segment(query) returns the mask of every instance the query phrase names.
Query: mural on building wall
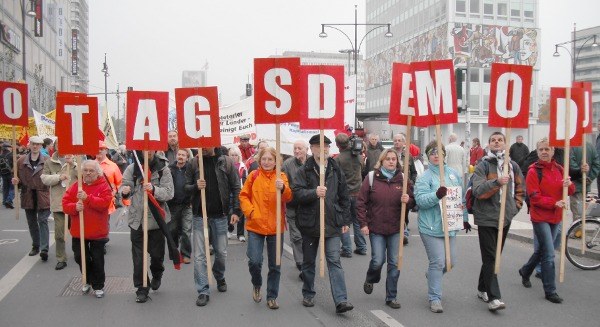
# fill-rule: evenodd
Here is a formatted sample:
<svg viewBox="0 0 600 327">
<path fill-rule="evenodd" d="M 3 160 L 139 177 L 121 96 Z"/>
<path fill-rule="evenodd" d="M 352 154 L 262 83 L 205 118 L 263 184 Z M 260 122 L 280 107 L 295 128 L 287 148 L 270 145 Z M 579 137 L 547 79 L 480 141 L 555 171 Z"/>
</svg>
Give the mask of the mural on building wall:
<svg viewBox="0 0 600 327">
<path fill-rule="evenodd" d="M 467 60 L 472 67 L 490 67 L 492 63 L 496 62 L 513 64 L 530 65 L 537 69 L 538 55 L 538 32 L 536 29 L 517 27 L 456 23 L 450 30 L 450 36 L 449 53 L 454 59 L 455 66 L 466 65 Z"/>
<path fill-rule="evenodd" d="M 534 66 L 534 69 L 539 69 L 538 65 L 539 55 L 538 51 L 539 35 L 538 30 L 528 28 L 459 23 L 447 25 L 442 25 L 368 59 L 365 64 L 367 89 L 391 83 L 392 62 L 408 62 L 453 59 L 456 67 L 465 66 L 468 60 L 472 67 L 490 67 L 492 62 L 529 65 Z"/>
</svg>

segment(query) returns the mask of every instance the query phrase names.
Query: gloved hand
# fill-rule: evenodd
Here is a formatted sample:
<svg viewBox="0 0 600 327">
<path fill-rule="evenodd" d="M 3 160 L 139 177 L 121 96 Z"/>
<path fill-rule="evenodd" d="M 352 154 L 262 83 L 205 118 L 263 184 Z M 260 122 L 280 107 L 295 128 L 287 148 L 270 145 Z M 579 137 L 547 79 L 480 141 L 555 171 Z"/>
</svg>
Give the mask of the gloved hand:
<svg viewBox="0 0 600 327">
<path fill-rule="evenodd" d="M 445 186 L 440 186 L 436 192 L 436 195 L 438 199 L 442 199 L 447 193 L 447 188 Z"/>
<path fill-rule="evenodd" d="M 472 228 L 469 222 L 465 221 L 464 223 L 463 221 L 463 228 L 466 232 L 467 233 L 472 230 L 470 229 Z"/>
</svg>

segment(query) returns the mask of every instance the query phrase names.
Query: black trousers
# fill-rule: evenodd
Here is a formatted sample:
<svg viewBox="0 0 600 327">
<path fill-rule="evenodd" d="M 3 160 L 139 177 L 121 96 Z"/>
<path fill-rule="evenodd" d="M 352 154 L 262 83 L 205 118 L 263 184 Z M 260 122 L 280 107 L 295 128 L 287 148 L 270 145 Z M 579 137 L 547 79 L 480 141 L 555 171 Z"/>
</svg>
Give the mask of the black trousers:
<svg viewBox="0 0 600 327">
<path fill-rule="evenodd" d="M 160 229 L 148 230 L 148 252 L 150 255 L 150 271 L 152 274 L 153 278 L 161 279 L 165 269 L 163 264 L 165 255 L 165 238 Z M 143 288 L 143 232 L 141 224 L 137 230 L 130 228 L 130 238 L 132 245 L 132 256 L 134 272 L 133 273 L 134 288 L 135 287 L 148 293 L 148 287 Z"/>
<path fill-rule="evenodd" d="M 104 267 L 105 263 L 104 258 L 104 246 L 109 239 L 95 240 L 88 240 L 84 240 L 86 264 L 86 277 L 87 283 L 91 285 L 94 290 L 100 290 L 104 288 L 105 278 L 105 274 Z M 81 253 L 80 238 L 72 238 L 72 249 L 74 253 L 74 259 L 79 266 L 81 272 L 81 267 L 82 263 L 81 258 Z"/>
<path fill-rule="evenodd" d="M 497 276 L 494 272 L 497 245 L 498 227 L 492 227 L 478 226 L 479 241 L 482 260 L 482 264 L 478 284 L 478 291 L 482 292 L 486 292 L 490 301 L 497 299 L 501 299 L 501 293 L 499 287 Z M 510 227 L 510 223 L 503 228 L 502 251 L 504 246 L 506 237 Z"/>
</svg>

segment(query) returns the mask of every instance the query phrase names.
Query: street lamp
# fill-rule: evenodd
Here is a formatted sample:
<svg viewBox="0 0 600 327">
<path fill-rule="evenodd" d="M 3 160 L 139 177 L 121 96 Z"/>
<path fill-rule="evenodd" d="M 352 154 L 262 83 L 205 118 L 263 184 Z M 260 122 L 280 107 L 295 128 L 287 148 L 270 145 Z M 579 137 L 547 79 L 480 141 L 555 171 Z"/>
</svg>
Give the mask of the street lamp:
<svg viewBox="0 0 600 327">
<path fill-rule="evenodd" d="M 555 52 L 553 53 L 553 57 L 558 57 L 561 55 L 558 51 L 558 47 L 565 49 L 571 57 L 572 69 L 572 76 L 571 82 L 575 82 L 575 74 L 576 70 L 577 60 L 581 51 L 584 47 L 589 41 L 593 40 L 591 47 L 598 47 L 597 39 L 597 35 L 586 36 L 579 38 L 576 37 L 576 24 L 574 24 L 573 36 L 572 40 L 556 44 L 555 45 Z M 570 51 L 568 47 L 564 46 L 568 44 L 573 44 L 573 52 Z M 576 48 L 575 46 L 578 41 L 583 41 L 583 44 Z"/>
<path fill-rule="evenodd" d="M 29 10 L 25 10 L 26 5 L 25 4 L 27 0 L 21 0 L 20 2 L 22 17 L 22 74 L 22 79 L 26 84 L 26 38 L 25 31 L 26 33 L 25 24 L 26 16 L 33 17 L 37 16 L 34 9 L 35 5 L 34 0 L 29 0 L 30 4 Z"/>
<path fill-rule="evenodd" d="M 106 60 L 106 54 L 105 52 L 105 56 L 102 70 L 100 71 L 104 73 L 105 85 L 105 93 L 104 91 L 105 98 L 105 102 L 106 110 L 108 110 L 107 93 L 107 77 L 109 76 L 107 63 Z"/>
<path fill-rule="evenodd" d="M 350 76 L 351 74 L 351 54 L 353 53 L 353 49 L 342 49 L 338 51 L 340 52 L 338 53 L 348 54 L 348 68 L 347 75 Z"/>
<path fill-rule="evenodd" d="M 355 23 L 329 24 L 322 24 L 322 30 L 319 34 L 319 38 L 324 38 L 329 37 L 325 31 L 325 27 L 337 30 L 341 33 L 347 38 L 350 43 L 351 47 L 350 51 L 354 54 L 354 74 L 356 75 L 357 81 L 355 91 L 355 115 L 356 115 L 358 99 L 357 90 L 358 80 L 357 67 L 358 55 L 360 51 L 361 46 L 367 35 L 376 30 L 380 28 L 387 27 L 387 31 L 384 36 L 389 38 L 393 36 L 390 23 L 383 24 L 373 23 L 358 23 L 357 5 L 355 5 Z M 346 33 L 336 26 L 354 26 L 354 43 L 352 40 Z M 358 26 L 367 26 L 372 27 L 369 31 L 368 30 L 358 43 Z M 344 53 L 350 53 L 345 51 Z M 355 120 L 355 128 L 356 126 L 356 122 Z"/>
</svg>

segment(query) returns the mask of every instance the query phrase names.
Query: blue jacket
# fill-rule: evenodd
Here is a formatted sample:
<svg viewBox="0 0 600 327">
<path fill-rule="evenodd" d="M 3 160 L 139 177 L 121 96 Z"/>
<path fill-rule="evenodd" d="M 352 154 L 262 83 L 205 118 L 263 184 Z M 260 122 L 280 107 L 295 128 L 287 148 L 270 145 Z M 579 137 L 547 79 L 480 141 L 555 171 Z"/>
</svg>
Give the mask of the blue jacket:
<svg viewBox="0 0 600 327">
<path fill-rule="evenodd" d="M 419 207 L 418 216 L 418 224 L 419 232 L 434 237 L 444 237 L 442 222 L 441 211 L 439 204 L 441 200 L 436 197 L 436 190 L 440 187 L 439 176 L 439 167 L 430 164 L 428 169 L 417 179 L 415 187 L 415 198 L 416 202 Z M 445 178 L 445 184 L 447 187 L 454 186 L 461 186 L 463 195 L 463 221 L 468 221 L 468 215 L 466 208 L 464 197 L 466 192 L 461 178 L 455 170 L 447 166 L 444 166 Z M 449 236 L 454 236 L 457 231 L 449 231 Z"/>
</svg>

